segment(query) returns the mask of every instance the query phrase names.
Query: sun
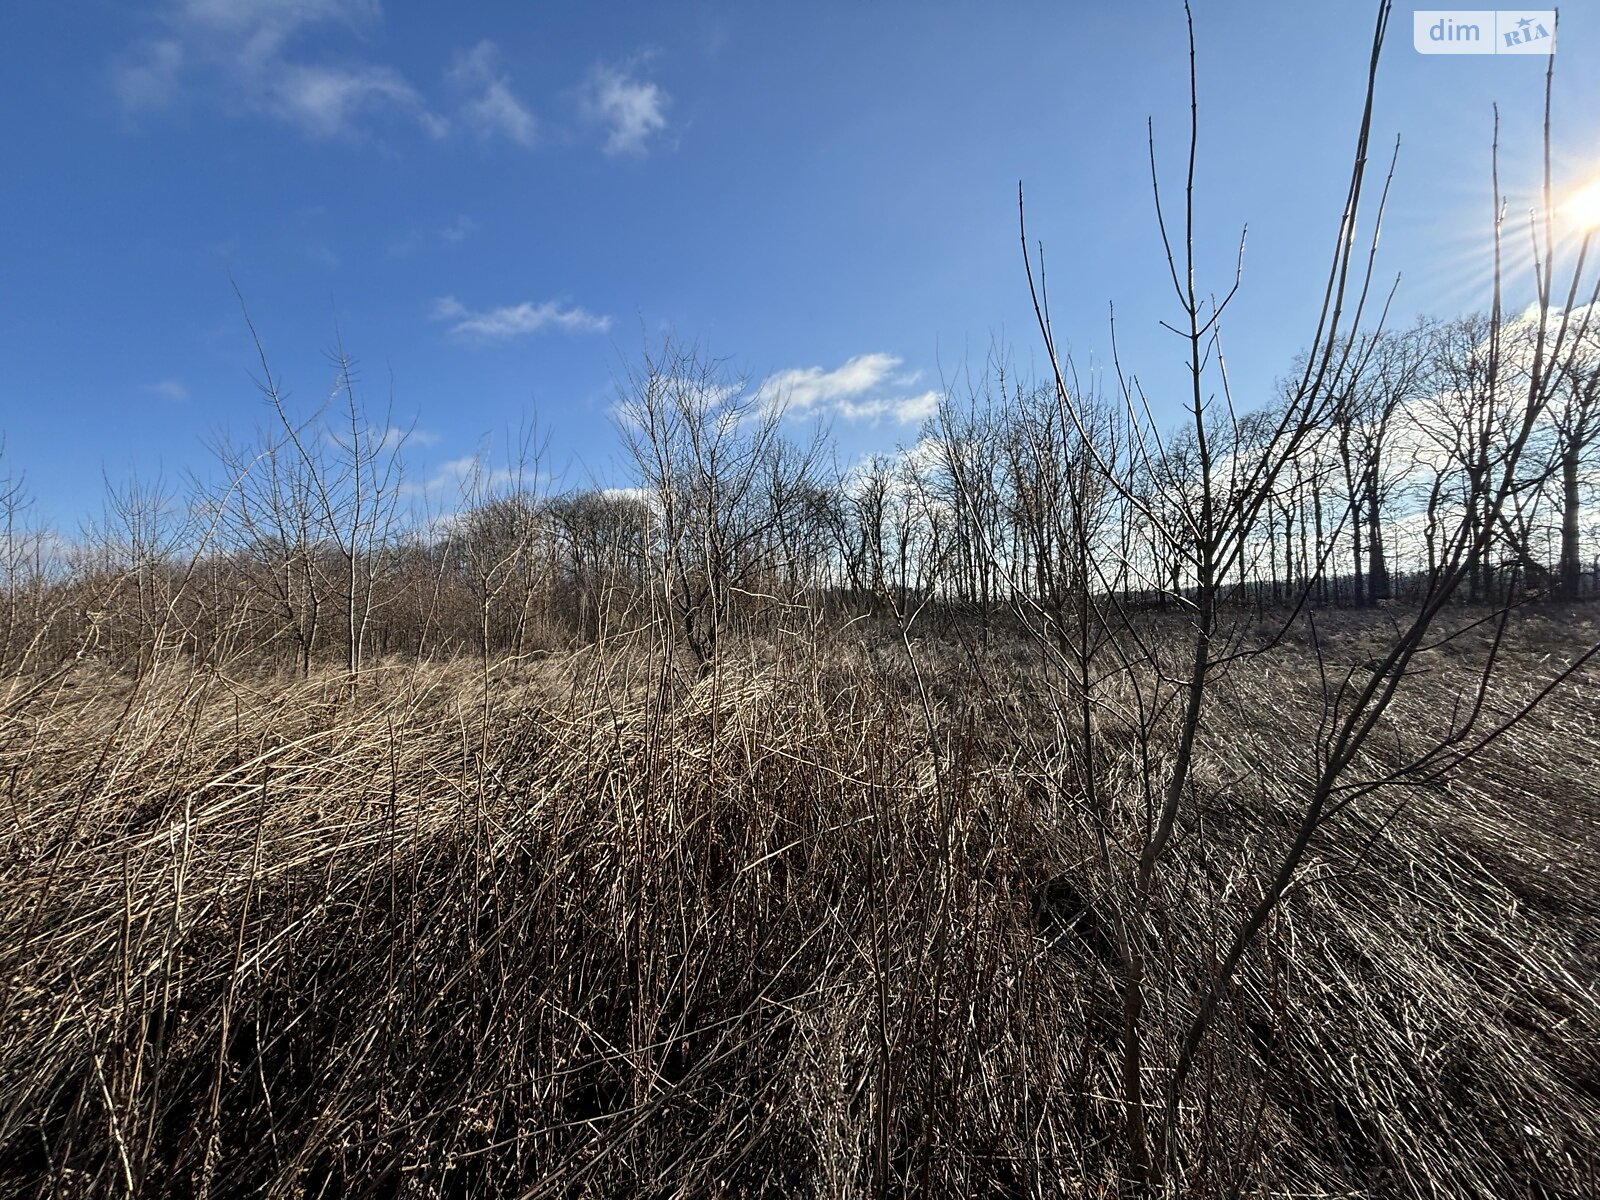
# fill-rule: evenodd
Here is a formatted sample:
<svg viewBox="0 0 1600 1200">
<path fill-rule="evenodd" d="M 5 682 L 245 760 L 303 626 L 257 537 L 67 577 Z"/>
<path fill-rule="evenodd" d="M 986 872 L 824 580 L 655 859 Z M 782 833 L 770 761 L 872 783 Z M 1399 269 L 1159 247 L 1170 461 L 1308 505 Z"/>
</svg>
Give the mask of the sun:
<svg viewBox="0 0 1600 1200">
<path fill-rule="evenodd" d="M 1600 229 L 1600 180 L 1596 180 L 1582 187 L 1567 198 L 1560 210 L 1565 220 L 1578 230 L 1586 232 Z"/>
</svg>

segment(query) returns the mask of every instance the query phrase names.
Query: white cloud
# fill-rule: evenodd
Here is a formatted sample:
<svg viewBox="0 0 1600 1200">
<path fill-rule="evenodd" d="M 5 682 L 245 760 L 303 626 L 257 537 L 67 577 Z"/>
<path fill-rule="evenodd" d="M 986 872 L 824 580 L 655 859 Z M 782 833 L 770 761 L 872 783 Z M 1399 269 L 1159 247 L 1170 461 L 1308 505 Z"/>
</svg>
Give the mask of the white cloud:
<svg viewBox="0 0 1600 1200">
<path fill-rule="evenodd" d="M 424 480 L 404 482 L 401 487 L 402 494 L 432 499 L 453 495 L 464 500 L 475 494 L 480 500 L 491 493 L 531 486 L 535 477 L 510 467 L 491 467 L 484 453 L 444 460 L 437 464 Z M 445 514 L 443 532 L 450 532 L 454 523 L 462 514 Z"/>
<path fill-rule="evenodd" d="M 141 387 L 142 391 L 153 394 L 174 402 L 180 402 L 188 398 L 189 392 L 185 384 L 177 378 L 169 377 Z"/>
<path fill-rule="evenodd" d="M 604 149 L 607 154 L 643 153 L 651 137 L 666 127 L 664 110 L 671 98 L 659 85 L 635 79 L 614 68 L 598 67 L 591 74 L 583 99 L 584 112 L 593 120 L 606 126 L 608 131 Z"/>
<path fill-rule="evenodd" d="M 161 39 L 147 43 L 128 55 L 113 73 L 113 86 L 124 108 L 135 111 L 161 108 L 172 102 L 177 91 L 184 58 L 183 46 L 173 39 Z"/>
<path fill-rule="evenodd" d="M 884 353 L 870 353 L 854 357 L 831 372 L 818 367 L 790 369 L 771 376 L 763 384 L 761 390 L 786 403 L 791 412 L 802 415 L 819 406 L 870 391 L 882 383 L 901 362 L 900 358 Z"/>
<path fill-rule="evenodd" d="M 316 138 L 345 137 L 358 132 L 361 120 L 384 114 L 414 120 L 431 132 L 441 132 L 441 120 L 397 70 L 380 64 L 331 61 L 322 53 L 314 63 L 296 56 L 297 43 L 314 38 L 322 52 L 337 28 L 358 32 L 382 19 L 377 0 L 172 0 L 160 18 L 164 33 L 132 48 L 113 69 L 112 86 L 126 109 L 135 112 L 157 110 L 189 97 L 271 117 Z"/>
<path fill-rule="evenodd" d="M 161 0 L 145 35 L 115 57 L 110 72 L 111 88 L 127 113 L 145 114 L 182 104 L 202 104 L 235 114 L 252 114 L 279 121 L 317 139 L 350 138 L 369 131 L 381 121 L 410 125 L 437 140 L 457 132 L 531 148 L 540 141 L 541 121 L 514 88 L 498 45 L 486 39 L 453 55 L 443 74 L 448 98 L 433 104 L 399 69 L 360 52 L 360 40 L 384 19 L 379 0 Z M 612 155 L 644 153 L 666 128 L 670 97 L 659 85 L 636 76 L 636 66 L 594 68 L 577 91 L 584 117 L 604 130 L 604 151 Z"/>
<path fill-rule="evenodd" d="M 761 385 L 760 392 L 770 403 L 783 404 L 788 415 L 799 417 L 828 414 L 850 422 L 880 423 L 886 419 L 901 425 L 917 424 L 936 413 L 941 394 L 932 390 L 909 396 L 885 394 L 890 388 L 904 388 L 921 376 L 919 372 L 896 374 L 902 360 L 891 354 L 877 352 L 857 355 L 831 371 L 818 367 L 788 369 L 769 376 Z"/>
<path fill-rule="evenodd" d="M 879 423 L 886 417 L 901 425 L 917 424 L 936 414 L 940 398 L 939 392 L 929 391 L 915 396 L 891 399 L 873 399 L 859 401 L 844 399 L 837 402 L 835 410 L 839 416 L 847 420 Z"/>
<path fill-rule="evenodd" d="M 477 94 L 461 106 L 462 121 L 481 138 L 490 139 L 499 136 L 525 147 L 531 147 L 536 141 L 537 121 L 533 114 L 513 93 L 508 79 L 499 68 L 499 50 L 491 41 L 483 40 L 471 49 L 457 54 L 447 74 L 448 80 L 457 88 Z"/>
<path fill-rule="evenodd" d="M 931 417 L 937 412 L 939 403 L 942 398 L 938 392 L 928 391 L 919 395 L 894 402 L 893 413 L 896 420 L 901 424 L 918 423 Z"/>
<path fill-rule="evenodd" d="M 579 306 L 564 306 L 553 300 L 537 304 L 527 302 L 486 310 L 471 310 L 454 297 L 445 297 L 434 302 L 433 319 L 451 322 L 449 333 L 454 335 L 484 340 L 506 340 L 549 329 L 581 333 L 602 333 L 611 329 L 612 319 L 608 316 L 594 314 Z"/>
<path fill-rule="evenodd" d="M 417 226 L 412 227 L 404 235 L 389 246 L 388 252 L 391 256 L 400 257 L 411 255 L 431 246 L 436 242 L 440 245 L 456 245 L 466 240 L 476 230 L 476 222 L 469 216 L 463 215 L 446 225 L 433 230 Z"/>
<path fill-rule="evenodd" d="M 330 138 L 347 135 L 354 130 L 358 116 L 394 109 L 415 111 L 424 108 L 419 96 L 397 73 L 386 67 L 340 68 L 317 66 L 293 66 L 286 64 L 263 86 L 260 99 L 267 111 L 316 138 Z"/>
<path fill-rule="evenodd" d="M 304 250 L 307 259 L 326 269 L 337 269 L 341 264 L 341 260 L 338 254 L 327 244 L 319 241 L 314 241 L 305 245 Z"/>
<path fill-rule="evenodd" d="M 760 393 L 750 393 L 742 379 L 719 382 L 701 377 L 671 375 L 658 376 L 661 395 L 692 398 L 695 405 L 716 416 L 716 420 L 733 420 L 754 415 L 770 402 L 770 398 Z M 648 414 L 637 395 L 628 393 L 608 407 L 612 419 L 630 429 L 644 429 L 648 423 Z M 741 403 L 746 400 L 755 401 L 751 404 Z"/>
<path fill-rule="evenodd" d="M 287 41 L 308 24 L 336 23 L 357 27 L 381 19 L 381 7 L 377 0 L 177 0 L 173 7 L 176 20 L 216 35 L 240 40 L 253 55 L 264 58 L 276 55 Z"/>
<path fill-rule="evenodd" d="M 476 456 L 466 456 L 439 463 L 427 477 L 420 481 L 405 481 L 400 488 L 404 494 L 427 497 L 458 490 L 464 481 L 471 476 L 478 463 Z"/>
<path fill-rule="evenodd" d="M 388 426 L 383 428 L 369 427 L 366 434 L 369 444 L 383 452 L 393 452 L 409 446 L 416 447 L 431 447 L 439 441 L 437 433 L 424 429 L 412 427 Z"/>
<path fill-rule="evenodd" d="M 846 495 L 859 499 L 865 495 L 869 476 L 880 477 L 887 485 L 887 495 L 893 503 L 906 504 L 915 498 L 919 504 L 935 509 L 948 510 L 949 501 L 923 490 L 917 483 L 939 473 L 949 457 L 941 438 L 934 436 L 922 438 L 910 446 L 900 446 L 890 453 L 868 453 L 859 458 L 844 475 L 842 486 Z"/>
</svg>

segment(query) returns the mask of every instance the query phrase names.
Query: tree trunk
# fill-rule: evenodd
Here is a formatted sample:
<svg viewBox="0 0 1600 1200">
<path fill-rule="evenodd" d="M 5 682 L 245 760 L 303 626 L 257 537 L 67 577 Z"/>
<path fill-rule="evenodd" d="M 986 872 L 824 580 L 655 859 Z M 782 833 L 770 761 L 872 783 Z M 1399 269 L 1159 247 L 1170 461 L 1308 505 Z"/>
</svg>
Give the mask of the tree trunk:
<svg viewBox="0 0 1600 1200">
<path fill-rule="evenodd" d="M 1562 519 L 1557 588 L 1557 594 L 1562 600 L 1578 600 L 1581 583 L 1579 515 L 1579 471 L 1578 446 L 1570 445 L 1564 451 L 1562 457 Z"/>
<path fill-rule="evenodd" d="M 1325 564 L 1330 552 L 1325 544 L 1325 535 L 1322 502 L 1322 488 L 1314 484 L 1312 492 L 1317 558 L 1315 569 L 1319 605 L 1327 606 L 1329 599 Z"/>
<path fill-rule="evenodd" d="M 1391 599 L 1391 586 L 1383 547 L 1376 466 L 1369 470 L 1366 482 L 1366 514 L 1368 526 L 1368 602 L 1373 604 Z"/>
<path fill-rule="evenodd" d="M 1358 504 L 1351 520 L 1353 564 L 1354 569 L 1353 584 L 1353 607 L 1364 607 L 1366 603 L 1364 581 L 1363 544 L 1362 545 L 1363 519 Z"/>
</svg>

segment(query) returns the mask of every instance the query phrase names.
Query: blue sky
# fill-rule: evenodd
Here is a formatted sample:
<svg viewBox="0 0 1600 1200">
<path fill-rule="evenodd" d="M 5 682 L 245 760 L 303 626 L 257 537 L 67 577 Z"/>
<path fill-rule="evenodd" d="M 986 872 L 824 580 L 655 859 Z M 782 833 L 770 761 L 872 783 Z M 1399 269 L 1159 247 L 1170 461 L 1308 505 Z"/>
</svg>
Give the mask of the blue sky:
<svg viewBox="0 0 1600 1200">
<path fill-rule="evenodd" d="M 1015 186 L 1026 181 L 1032 235 L 1046 242 L 1058 333 L 1084 367 L 1106 361 L 1108 303 L 1116 303 L 1122 354 L 1159 407 L 1176 405 L 1183 346 L 1156 323 L 1174 314 L 1149 198 L 1144 121 L 1153 116 L 1163 162 L 1177 170 L 1185 137 L 1184 33 L 1181 4 L 929 3 L 429 5 L 371 0 L 65 1 L 8 8 L 0 100 L 0 424 L 10 469 L 24 471 L 42 516 L 64 525 L 99 508 L 103 479 L 207 469 L 206 438 L 249 431 L 265 417 L 234 281 L 297 403 L 311 407 L 326 390 L 335 329 L 357 361 L 369 400 L 418 425 L 412 476 L 422 481 L 536 413 L 567 483 L 623 481 L 610 420 L 616 380 L 644 342 L 672 329 L 760 380 L 783 372 L 811 416 L 830 415 L 843 458 L 913 440 L 928 395 L 1002 343 L 1024 370 L 1039 356 L 1016 238 Z M 1310 333 L 1356 127 L 1374 5 L 1199 3 L 1202 266 L 1216 290 L 1227 288 L 1241 224 L 1250 224 L 1244 285 L 1224 329 L 1236 401 L 1259 404 Z M 1483 306 L 1491 103 L 1502 105 L 1505 185 L 1525 208 L 1536 175 L 1543 58 L 1418 55 L 1411 46 L 1411 8 L 1397 9 L 1381 75 L 1375 141 L 1405 136 L 1379 272 L 1404 271 L 1398 318 Z M 1600 11 L 1564 11 L 1556 93 L 1557 189 L 1600 174 Z"/>
</svg>

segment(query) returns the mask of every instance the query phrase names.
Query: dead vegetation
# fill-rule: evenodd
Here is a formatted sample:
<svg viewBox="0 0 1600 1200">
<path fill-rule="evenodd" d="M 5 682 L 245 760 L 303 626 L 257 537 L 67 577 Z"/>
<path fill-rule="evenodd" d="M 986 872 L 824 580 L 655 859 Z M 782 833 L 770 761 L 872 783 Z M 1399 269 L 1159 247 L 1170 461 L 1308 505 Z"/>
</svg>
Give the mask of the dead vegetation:
<svg viewBox="0 0 1600 1200">
<path fill-rule="evenodd" d="M 1243 273 L 1215 294 L 1196 281 L 1195 159 L 1201 111 L 1191 22 L 1188 169 L 1165 185 L 1151 124 L 1151 180 L 1187 366 L 1171 429 L 1119 358 L 1086 389 L 1055 341 L 1041 255 L 1018 226 L 1047 369 L 1042 384 L 1009 380 L 1003 352 L 963 404 L 949 391 L 916 445 L 828 477 L 826 440 L 790 441 L 783 402 L 670 337 L 625 374 L 617 413 L 638 486 L 544 496 L 536 430 L 519 433 L 503 468 L 476 459 L 452 512 L 404 512 L 402 434 L 366 409 L 341 346 L 333 408 L 297 416 L 261 351 L 270 430 L 220 454 L 225 477 L 190 498 L 133 482 L 78 544 L 26 525 L 21 487 L 0 487 L 6 603 L 0 628 L 0 776 L 7 791 L 0 880 L 0 1196 L 1060 1196 L 1581 1197 L 1600 1191 L 1600 952 L 1600 633 L 1586 597 L 1579 469 L 1592 448 L 1600 287 L 1582 244 L 1554 237 L 1548 62 L 1545 75 L 1543 221 L 1529 242 L 1535 302 L 1513 319 L 1501 290 L 1502 221 L 1490 231 L 1496 273 L 1486 315 L 1393 334 L 1373 267 L 1390 181 L 1372 140 L 1375 89 L 1391 4 L 1378 4 L 1365 95 L 1314 334 L 1274 404 L 1241 413 L 1222 365 L 1220 322 Z M 1487 168 L 1502 212 L 1496 125 Z"/>
<path fill-rule="evenodd" d="M 1030 692 L 1047 682 L 948 643 L 918 645 L 927 710 L 906 659 L 859 633 L 730 658 L 710 677 L 657 688 L 628 657 L 503 665 L 487 700 L 478 669 L 457 664 L 368 666 L 353 697 L 343 675 L 245 679 L 165 661 L 139 680 L 79 667 L 6 712 L 0 765 L 8 786 L 0 940 L 0 1191 L 7 1195 L 1111 1195 L 1122 1180 L 1119 969 L 1105 876 L 1075 770 Z M 1580 1196 L 1594 1188 L 1600 1112 L 1596 977 L 1598 678 L 1592 669 L 1450 780 L 1335 822 L 1232 982 L 1179 1117 L 1179 1175 L 1190 1194 Z M 1179 830 L 1150 935 L 1147 1039 L 1165 1052 L 1275 844 L 1292 833 L 1307 765 L 1288 747 L 1315 743 L 1316 670 L 1304 644 L 1271 666 L 1232 673 L 1196 756 L 1194 817 Z M 1475 668 L 1437 654 L 1371 752 L 1420 741 Z M 1530 616 L 1509 634 L 1517 688 L 1537 687 L 1549 653 L 1579 632 Z M 1378 617 L 1350 616 L 1323 653 L 1355 658 Z M 1135 771 L 1135 757 L 1110 742 L 1097 748 L 1103 781 Z"/>
</svg>

